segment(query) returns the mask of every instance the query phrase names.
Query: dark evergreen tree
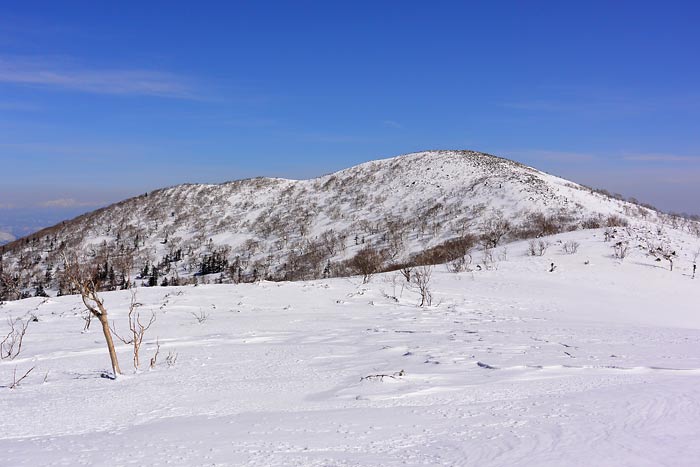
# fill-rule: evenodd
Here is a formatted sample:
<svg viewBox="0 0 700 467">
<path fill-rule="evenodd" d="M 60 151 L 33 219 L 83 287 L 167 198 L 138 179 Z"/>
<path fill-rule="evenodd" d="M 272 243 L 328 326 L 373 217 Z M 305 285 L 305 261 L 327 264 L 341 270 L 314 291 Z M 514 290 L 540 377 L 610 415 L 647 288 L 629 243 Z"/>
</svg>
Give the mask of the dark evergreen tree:
<svg viewBox="0 0 700 467">
<path fill-rule="evenodd" d="M 43 284 L 39 283 L 36 287 L 34 296 L 37 297 L 49 297 L 44 288 Z"/>
</svg>

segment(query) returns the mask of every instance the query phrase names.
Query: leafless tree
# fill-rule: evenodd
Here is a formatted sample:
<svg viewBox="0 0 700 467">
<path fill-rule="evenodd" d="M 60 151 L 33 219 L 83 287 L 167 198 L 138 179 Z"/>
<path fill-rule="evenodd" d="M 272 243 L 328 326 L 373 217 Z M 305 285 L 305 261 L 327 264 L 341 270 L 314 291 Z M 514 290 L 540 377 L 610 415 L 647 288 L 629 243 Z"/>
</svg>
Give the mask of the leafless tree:
<svg viewBox="0 0 700 467">
<path fill-rule="evenodd" d="M 483 264 L 485 269 L 488 270 L 497 269 L 497 264 L 494 258 L 493 249 L 485 246 L 482 249 L 482 256 L 481 260 Z"/>
<path fill-rule="evenodd" d="M 609 227 L 604 230 L 604 240 L 605 242 L 609 242 L 611 239 L 615 238 L 615 231 L 611 228 Z"/>
<path fill-rule="evenodd" d="M 27 331 L 29 324 L 29 320 L 24 320 L 20 318 L 14 319 L 8 318 L 7 322 L 10 329 L 8 333 L 0 341 L 0 359 L 12 360 L 18 356 L 22 349 L 23 340 Z"/>
<path fill-rule="evenodd" d="M 3 268 L 0 267 L 0 302 L 4 300 L 18 300 L 21 296 L 21 289 L 20 285 L 22 281 L 18 274 L 13 275 L 3 272 Z M 0 261 L 0 266 L 3 264 Z"/>
<path fill-rule="evenodd" d="M 117 273 L 120 274 L 123 279 L 123 287 L 127 289 L 131 287 L 131 273 L 133 268 L 134 262 L 134 258 L 133 253 L 129 252 L 130 253 L 125 253 L 115 258 L 115 265 L 117 269 Z"/>
<path fill-rule="evenodd" d="M 414 269 L 411 284 L 417 289 L 421 296 L 420 307 L 432 305 L 432 294 L 430 288 L 431 275 L 433 270 L 432 266 L 420 266 Z"/>
<path fill-rule="evenodd" d="M 407 282 L 410 282 L 413 269 L 411 266 L 403 266 L 400 271 L 401 275 L 405 278 Z"/>
<path fill-rule="evenodd" d="M 543 236 L 556 234 L 562 230 L 562 227 L 558 219 L 554 216 L 545 214 L 541 212 L 534 212 L 528 218 L 528 222 L 536 236 Z"/>
<path fill-rule="evenodd" d="M 567 254 L 572 255 L 576 253 L 577 252 L 580 245 L 578 242 L 574 241 L 568 241 L 563 244 L 563 251 Z"/>
<path fill-rule="evenodd" d="M 486 245 L 491 248 L 497 247 L 505 236 L 511 231 L 511 223 L 503 217 L 502 213 L 496 212 L 493 216 L 489 217 L 486 221 L 483 227 L 482 242 Z"/>
<path fill-rule="evenodd" d="M 615 258 L 622 260 L 628 256 L 629 252 L 629 243 L 620 241 L 613 245 L 613 254 Z"/>
<path fill-rule="evenodd" d="M 547 249 L 549 245 L 545 240 L 539 239 L 537 240 L 533 239 L 528 242 L 528 256 L 543 256 Z"/>
<path fill-rule="evenodd" d="M 333 257 L 337 252 L 340 242 L 340 240 L 333 230 L 327 230 L 322 233 L 320 237 L 320 243 L 322 247 L 326 253 L 329 257 Z"/>
<path fill-rule="evenodd" d="M 472 257 L 471 253 L 467 253 L 464 255 L 458 257 L 447 263 L 447 267 L 450 272 L 458 273 L 467 270 L 472 261 Z"/>
<path fill-rule="evenodd" d="M 372 275 L 379 271 L 384 261 L 383 255 L 377 250 L 370 246 L 366 246 L 356 254 L 357 255 L 350 260 L 349 266 L 353 272 L 363 275 L 363 283 L 368 283 Z"/>
<path fill-rule="evenodd" d="M 133 361 L 134 369 L 137 370 L 140 368 L 140 350 L 146 333 L 156 320 L 156 314 L 152 312 L 148 322 L 144 324 L 141 320 L 141 317 L 138 308 L 141 304 L 136 301 L 136 289 L 130 289 L 131 297 L 128 315 L 129 334 L 125 337 L 120 336 L 117 332 L 113 322 L 111 330 L 116 337 L 125 344 L 133 346 Z"/>
<path fill-rule="evenodd" d="M 111 362 L 113 374 L 115 378 L 122 374 L 119 365 L 113 341 L 108 319 L 108 313 L 103 300 L 98 294 L 98 285 L 96 281 L 94 272 L 88 267 L 80 263 L 76 257 L 69 260 L 65 254 L 63 257 L 64 265 L 64 275 L 73 288 L 77 290 L 80 295 L 84 305 L 90 314 L 98 319 L 101 325 Z"/>
<path fill-rule="evenodd" d="M 674 260 L 677 256 L 677 252 L 668 246 L 662 245 L 655 246 L 649 245 L 648 247 L 648 251 L 651 256 L 655 257 L 657 261 L 665 260 L 669 262 L 669 270 L 673 272 Z"/>
</svg>

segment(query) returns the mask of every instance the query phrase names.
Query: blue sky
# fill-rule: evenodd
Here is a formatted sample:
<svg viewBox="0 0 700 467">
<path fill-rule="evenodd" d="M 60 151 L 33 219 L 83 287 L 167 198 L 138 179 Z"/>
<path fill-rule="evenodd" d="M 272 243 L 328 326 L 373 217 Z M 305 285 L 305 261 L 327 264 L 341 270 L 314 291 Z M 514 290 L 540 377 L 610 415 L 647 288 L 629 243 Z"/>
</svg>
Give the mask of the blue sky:
<svg viewBox="0 0 700 467">
<path fill-rule="evenodd" d="M 0 225 L 9 224 L 12 210 L 42 209 L 59 217 L 159 187 L 186 182 L 218 182 L 252 176 L 312 177 L 372 159 L 432 148 L 474 149 L 512 158 L 568 178 L 638 198 L 668 210 L 700 213 L 700 7 L 694 2 L 358 2 L 77 2 L 5 1 L 0 19 Z"/>
</svg>

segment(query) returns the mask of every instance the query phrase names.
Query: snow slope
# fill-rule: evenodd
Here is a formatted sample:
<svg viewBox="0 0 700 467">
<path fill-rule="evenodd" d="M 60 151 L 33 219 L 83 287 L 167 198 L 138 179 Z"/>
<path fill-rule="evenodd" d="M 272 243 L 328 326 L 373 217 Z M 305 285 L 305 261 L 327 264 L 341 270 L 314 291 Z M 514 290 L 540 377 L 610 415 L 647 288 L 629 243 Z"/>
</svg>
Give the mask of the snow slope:
<svg viewBox="0 0 700 467">
<path fill-rule="evenodd" d="M 17 389 L 0 388 L 3 428 L 0 432 L 0 465 L 251 465 L 260 466 L 529 465 L 691 466 L 700 458 L 700 312 L 700 280 L 689 277 L 694 253 L 699 240 L 670 230 L 673 243 L 683 246 L 673 271 L 636 248 L 622 261 L 611 257 L 611 242 L 605 242 L 602 230 L 585 230 L 547 238 L 551 244 L 543 257 L 526 256 L 527 241 L 497 248 L 493 265 L 475 253 L 471 271 L 454 274 L 437 265 L 432 277 L 433 306 L 418 308 L 418 294 L 396 273 L 377 275 L 366 285 L 356 278 L 293 282 L 138 289 L 141 312 L 158 316 L 145 345 L 147 358 L 153 353 L 157 337 L 161 346 L 157 368 L 109 380 L 99 377 L 110 365 L 98 327 L 83 333 L 82 306 L 77 297 L 35 298 L 5 303 L 0 309 L 0 318 L 34 315 L 20 358 L 0 362 L 0 386 L 11 380 L 14 367 L 21 373 L 33 365 L 35 370 Z M 129 296 L 126 291 L 102 294 L 118 329 L 123 329 Z M 566 240 L 580 243 L 577 254 L 565 255 L 561 247 Z M 129 370 L 129 347 L 119 346 L 122 369 Z M 170 368 L 163 362 L 169 352 L 177 353 L 177 363 Z M 634 237 L 635 232 L 620 232 L 617 238 Z M 193 314 L 207 317 L 200 324 Z"/>
</svg>

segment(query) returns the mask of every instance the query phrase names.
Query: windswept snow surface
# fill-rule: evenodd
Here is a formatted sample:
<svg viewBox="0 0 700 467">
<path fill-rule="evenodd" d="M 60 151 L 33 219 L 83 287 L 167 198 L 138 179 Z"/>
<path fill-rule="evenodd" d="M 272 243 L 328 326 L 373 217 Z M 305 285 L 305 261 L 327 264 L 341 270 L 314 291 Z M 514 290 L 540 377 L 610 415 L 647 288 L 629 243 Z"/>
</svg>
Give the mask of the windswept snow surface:
<svg viewBox="0 0 700 467">
<path fill-rule="evenodd" d="M 158 317 L 144 344 L 142 359 L 146 368 L 158 338 L 161 346 L 156 369 L 133 373 L 128 345 L 118 346 L 124 376 L 113 382 L 100 376 L 110 365 L 98 324 L 83 333 L 82 306 L 77 297 L 37 298 L 3 304 L 0 318 L 34 315 L 20 358 L 0 362 L 0 466 L 73 465 L 234 465 L 279 466 L 435 465 L 668 466 L 698 465 L 700 445 L 700 279 L 690 279 L 691 258 L 681 257 L 672 271 L 636 250 L 622 262 L 613 258 L 600 230 L 557 235 L 543 257 L 526 257 L 526 241 L 495 250 L 495 267 L 456 274 L 436 265 L 432 277 L 433 306 L 418 308 L 418 294 L 396 273 L 377 275 L 365 286 L 357 278 L 302 282 L 138 289 L 139 312 Z M 117 292 L 102 295 L 119 332 L 124 333 L 129 293 Z M 17 389 L 8 389 L 15 367 L 19 375 L 34 365 L 35 369 Z M 564 255 L 559 242 L 578 240 L 578 254 Z M 177 353 L 177 362 L 170 368 L 165 362 L 168 352 Z M 475 252 L 473 267 L 483 259 Z M 194 315 L 207 317 L 200 324 Z"/>
</svg>

